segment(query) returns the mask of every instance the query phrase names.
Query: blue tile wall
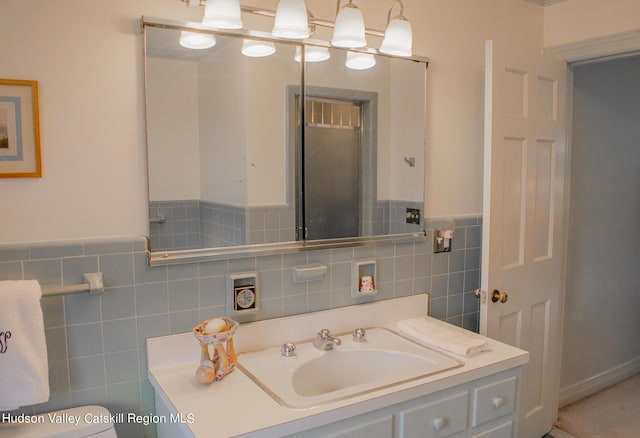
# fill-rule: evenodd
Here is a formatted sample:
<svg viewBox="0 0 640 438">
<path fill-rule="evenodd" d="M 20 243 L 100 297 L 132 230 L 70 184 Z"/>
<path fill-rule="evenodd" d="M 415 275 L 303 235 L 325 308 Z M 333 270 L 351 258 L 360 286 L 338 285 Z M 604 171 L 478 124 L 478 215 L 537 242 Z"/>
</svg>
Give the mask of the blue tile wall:
<svg viewBox="0 0 640 438">
<path fill-rule="evenodd" d="M 150 235 L 154 250 L 179 250 L 202 247 L 200 201 L 198 200 L 179 200 L 177 201 L 150 201 L 149 206 L 150 228 Z"/>
<path fill-rule="evenodd" d="M 260 320 L 357 304 L 362 301 L 350 298 L 351 260 L 375 258 L 378 267 L 377 280 L 378 295 L 365 300 L 382 300 L 414 294 L 431 293 L 431 315 L 477 332 L 479 305 L 473 291 L 480 286 L 481 217 L 427 221 L 428 236 L 424 242 L 312 251 L 290 254 L 156 267 L 147 266 L 147 238 L 136 238 L 0 245 L 0 280 L 37 279 L 44 286 L 76 284 L 82 282 L 82 273 L 100 271 L 104 274 L 105 292 L 100 295 L 79 294 L 42 298 L 51 385 L 51 398 L 47 403 L 22 408 L 15 412 L 31 414 L 89 404 L 103 405 L 113 412 L 132 412 L 147 414 L 154 412 L 154 394 L 146 375 L 145 338 L 187 332 L 200 321 L 225 314 L 225 276 L 229 273 L 256 270 L 260 277 L 259 312 L 255 319 Z M 330 268 L 322 280 L 299 284 L 292 281 L 291 266 L 322 262 Z M 433 227 L 455 227 L 452 253 L 432 254 Z M 155 427 L 136 424 L 117 424 L 117 432 L 123 437 L 155 437 Z"/>
<path fill-rule="evenodd" d="M 154 251 L 164 251 L 263 243 L 295 241 L 295 212 L 292 206 L 237 207 L 197 200 L 184 200 L 182 201 L 151 201 L 149 209 L 150 223 L 150 240 Z"/>
<path fill-rule="evenodd" d="M 424 204 L 417 202 L 391 200 L 386 203 L 385 208 L 385 218 L 388 224 L 389 230 L 388 229 L 389 234 L 396 234 L 418 232 L 423 229 L 423 224 L 424 218 L 422 217 L 424 210 Z M 421 214 L 421 219 L 419 224 L 408 224 L 406 221 L 406 209 L 408 208 L 418 209 Z"/>
<path fill-rule="evenodd" d="M 246 209 L 247 214 L 246 221 L 246 239 L 249 244 L 254 244 L 280 242 L 294 241 L 296 237 L 295 214 L 295 209 L 291 206 L 279 206 L 251 207 Z"/>
<path fill-rule="evenodd" d="M 154 251 L 166 251 L 199 248 L 294 241 L 295 237 L 295 212 L 293 206 L 238 207 L 196 200 L 182 200 L 180 201 L 151 201 L 149 206 L 151 244 Z M 377 202 L 375 207 L 365 208 L 366 218 L 363 226 L 362 235 L 396 234 L 418 232 L 423 229 L 423 218 L 418 225 L 406 223 L 406 208 L 414 208 L 423 212 L 423 203 L 408 201 L 389 200 Z"/>
</svg>

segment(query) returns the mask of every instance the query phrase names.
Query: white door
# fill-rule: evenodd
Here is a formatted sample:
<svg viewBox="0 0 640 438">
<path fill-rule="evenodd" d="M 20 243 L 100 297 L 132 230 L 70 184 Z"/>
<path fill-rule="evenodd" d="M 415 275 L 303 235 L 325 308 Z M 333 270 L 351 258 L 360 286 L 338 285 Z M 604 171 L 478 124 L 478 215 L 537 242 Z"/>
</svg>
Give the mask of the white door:
<svg viewBox="0 0 640 438">
<path fill-rule="evenodd" d="M 481 301 L 480 332 L 485 335 L 529 351 L 531 359 L 523 372 L 520 403 L 519 438 L 537 438 L 549 431 L 557 415 L 561 339 L 559 335 L 560 298 L 564 261 L 564 209 L 566 146 L 566 64 L 518 49 L 506 47 L 486 41 L 485 101 L 485 133 L 483 243 L 481 287 L 484 292 Z M 502 298 L 505 302 L 491 300 L 495 289 Z"/>
</svg>

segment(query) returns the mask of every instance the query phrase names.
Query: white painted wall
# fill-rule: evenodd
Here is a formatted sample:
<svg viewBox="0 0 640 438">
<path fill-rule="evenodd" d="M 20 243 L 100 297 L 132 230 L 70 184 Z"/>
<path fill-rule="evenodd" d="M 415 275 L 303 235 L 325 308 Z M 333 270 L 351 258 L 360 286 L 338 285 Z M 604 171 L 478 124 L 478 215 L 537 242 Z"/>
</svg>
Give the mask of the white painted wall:
<svg viewBox="0 0 640 438">
<path fill-rule="evenodd" d="M 551 47 L 640 29 L 640 1 L 634 0 L 567 0 L 544 8 L 544 47 Z"/>
<path fill-rule="evenodd" d="M 243 40 L 239 39 L 225 45 L 226 61 L 222 63 L 216 58 L 202 75 L 201 84 L 208 82 L 205 87 L 211 93 L 205 104 L 210 108 L 207 138 L 216 145 L 215 153 L 205 152 L 211 155 L 210 162 L 215 164 L 209 172 L 211 179 L 207 184 L 208 200 L 243 206 L 286 205 L 286 125 L 284 112 L 287 86 L 300 83 L 300 66 L 294 60 L 295 49 L 290 45 L 278 45 L 276 54 L 265 58 L 251 58 L 240 55 Z M 234 102 L 229 106 L 220 104 L 220 102 Z"/>
<path fill-rule="evenodd" d="M 389 157 L 390 179 L 387 199 L 424 202 L 424 166 L 426 133 L 424 129 L 426 118 L 426 100 L 415 97 L 426 95 L 425 71 L 422 64 L 402 62 L 393 59 L 390 63 L 389 86 L 391 95 L 395 97 L 390 101 L 390 137 L 389 141 L 390 149 Z M 415 158 L 415 166 L 411 168 L 404 158 Z"/>
<path fill-rule="evenodd" d="M 640 257 L 640 149 L 638 145 L 640 138 L 640 90 L 637 85 L 640 74 L 640 57 L 578 66 L 574 68 L 574 96 L 571 183 L 571 199 L 566 298 L 564 322 L 564 342 L 562 362 L 561 387 L 567 392 L 592 389 L 599 379 L 610 379 L 631 363 L 637 369 L 640 365 L 640 320 L 637 315 L 640 304 L 640 278 L 638 272 Z"/>
<path fill-rule="evenodd" d="M 289 45 L 277 44 L 277 54 L 264 58 L 252 58 L 241 56 L 247 73 L 245 86 L 247 90 L 246 135 L 246 171 L 248 179 L 248 206 L 287 205 L 287 174 L 286 170 L 287 136 L 286 112 L 287 86 L 300 84 L 300 65 L 294 60 L 295 48 Z"/>
<path fill-rule="evenodd" d="M 3 218 L 0 236 L 1 243 L 147 234 L 147 183 L 143 83 L 143 53 L 139 22 L 142 15 L 199 21 L 203 10 L 185 7 L 179 0 L 111 0 L 107 2 L 92 2 L 84 0 L 3 0 L 0 4 L 0 30 L 11 38 L 0 38 L 0 69 L 4 78 L 38 79 L 40 86 L 40 112 L 44 173 L 41 179 L 0 179 L 0 204 Z M 527 47 L 541 48 L 543 41 L 543 8 L 525 1 L 500 0 L 405 0 L 405 13 L 414 25 L 414 53 L 431 57 L 427 86 L 428 114 L 426 216 L 480 214 L 482 210 L 482 168 L 484 39 L 508 40 Z M 369 28 L 384 28 L 386 19 L 387 0 L 360 1 Z M 311 0 L 307 3 L 316 16 L 332 18 L 335 13 L 335 2 Z M 273 8 L 276 0 L 254 1 Z M 377 47 L 379 39 L 372 38 L 371 43 Z"/>
<path fill-rule="evenodd" d="M 153 145 L 153 152 L 149 154 L 149 197 L 151 201 L 192 200 L 200 199 L 200 174 L 199 167 L 200 157 L 199 120 L 198 65 L 194 62 L 153 58 L 147 58 L 147 111 L 153 124 L 149 132 L 149 143 Z"/>
<path fill-rule="evenodd" d="M 203 200 L 231 205 L 242 206 L 247 204 L 248 188 L 246 162 L 246 150 L 247 134 L 246 130 L 247 92 L 245 85 L 247 72 L 242 58 L 237 56 L 240 43 L 226 44 L 219 38 L 220 47 L 216 48 L 219 62 L 202 62 L 199 68 L 200 122 L 201 156 L 200 171 L 202 175 L 201 190 Z M 220 102 L 234 102 L 234 106 L 221 105 Z"/>
<path fill-rule="evenodd" d="M 41 136 L 44 176 L 39 179 L 0 179 L 0 205 L 3 225 L 0 229 L 0 243 L 127 235 L 142 235 L 147 233 L 147 184 L 143 85 L 143 46 L 139 22 L 143 13 L 165 16 L 182 14 L 185 18 L 194 14 L 172 0 L 111 0 L 107 2 L 88 2 L 80 0 L 34 1 L 9 0 L 0 2 L 0 28 L 4 37 L 0 39 L 0 70 L 3 78 L 30 79 L 39 81 Z"/>
</svg>

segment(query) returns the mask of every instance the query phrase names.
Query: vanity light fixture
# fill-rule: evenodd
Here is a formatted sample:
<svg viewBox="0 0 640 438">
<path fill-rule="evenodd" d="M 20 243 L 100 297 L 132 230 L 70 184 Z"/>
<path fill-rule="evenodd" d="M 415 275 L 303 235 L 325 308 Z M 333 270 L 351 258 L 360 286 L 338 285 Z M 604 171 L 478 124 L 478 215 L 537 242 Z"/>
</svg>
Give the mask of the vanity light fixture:
<svg viewBox="0 0 640 438">
<path fill-rule="evenodd" d="M 346 58 L 345 66 L 350 69 L 355 70 L 364 70 L 369 69 L 375 66 L 376 62 L 375 58 L 373 54 L 357 52 L 347 51 Z"/>
<path fill-rule="evenodd" d="M 276 51 L 275 45 L 272 42 L 255 40 L 244 39 L 243 41 L 242 54 L 249 57 L 264 57 L 269 56 L 275 53 Z"/>
<path fill-rule="evenodd" d="M 302 39 L 309 38 L 313 33 L 315 26 L 334 28 L 331 42 L 332 46 L 350 49 L 367 46 L 366 35 L 384 38 L 380 49 L 381 53 L 398 56 L 412 56 L 412 31 L 410 22 L 404 15 L 402 0 L 392 0 L 388 7 L 386 32 L 366 28 L 361 10 L 350 0 L 341 9 L 339 0 L 337 0 L 335 22 L 328 20 L 316 18 L 308 11 L 304 0 L 279 0 L 276 11 L 252 6 L 242 6 L 239 0 L 180 0 L 190 6 L 205 5 L 205 16 L 202 24 L 221 29 L 237 29 L 242 28 L 241 12 L 275 18 L 272 34 L 277 37 L 291 39 Z M 399 7 L 399 14 L 391 20 L 391 14 L 396 3 Z"/>
<path fill-rule="evenodd" d="M 361 11 L 351 0 L 344 6 L 340 9 L 340 0 L 337 0 L 337 12 L 333 35 L 331 42 L 333 46 L 345 48 L 357 48 L 366 46 L 365 30 L 364 19 Z"/>
<path fill-rule="evenodd" d="M 309 38 L 311 31 L 309 27 L 308 21 L 306 4 L 304 0 L 280 0 L 277 9 L 272 34 L 277 37 L 293 39 L 302 39 Z"/>
<path fill-rule="evenodd" d="M 305 62 L 321 62 L 330 59 L 330 53 L 328 47 L 310 46 L 305 46 Z M 296 62 L 301 62 L 301 48 L 296 46 L 296 52 L 294 58 Z"/>
<path fill-rule="evenodd" d="M 412 55 L 412 31 L 411 24 L 403 14 L 403 3 L 399 0 L 393 0 L 388 9 L 387 26 L 382 44 L 380 48 L 380 52 L 392 55 L 407 57 Z M 395 4 L 398 4 L 400 9 L 399 14 L 391 20 L 391 13 Z"/>
<path fill-rule="evenodd" d="M 211 48 L 211 47 L 215 46 L 216 42 L 215 36 L 211 34 L 204 34 L 196 32 L 181 31 L 179 41 L 180 45 L 186 48 L 199 50 Z"/>
<path fill-rule="evenodd" d="M 206 1 L 203 24 L 217 28 L 224 29 L 239 29 L 243 27 L 241 16 L 241 11 L 240 0 L 208 0 Z"/>
</svg>

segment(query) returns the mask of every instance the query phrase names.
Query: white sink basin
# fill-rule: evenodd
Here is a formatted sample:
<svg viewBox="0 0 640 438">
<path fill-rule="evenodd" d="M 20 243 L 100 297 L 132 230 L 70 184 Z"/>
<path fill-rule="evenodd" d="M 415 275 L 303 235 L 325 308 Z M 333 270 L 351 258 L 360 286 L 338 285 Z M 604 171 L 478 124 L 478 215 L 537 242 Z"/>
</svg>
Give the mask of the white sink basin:
<svg viewBox="0 0 640 438">
<path fill-rule="evenodd" d="M 383 388 L 413 380 L 461 366 L 462 362 L 445 354 L 421 345 L 385 328 L 372 328 L 367 331 L 367 341 L 363 343 L 353 341 L 351 334 L 339 336 L 342 344 L 329 351 L 320 351 L 313 346 L 311 341 L 297 344 L 297 356 L 289 358 L 282 357 L 279 347 L 265 350 L 243 353 L 238 356 L 239 368 L 281 405 L 292 408 L 308 408 L 332 401 L 340 400 Z"/>
</svg>

